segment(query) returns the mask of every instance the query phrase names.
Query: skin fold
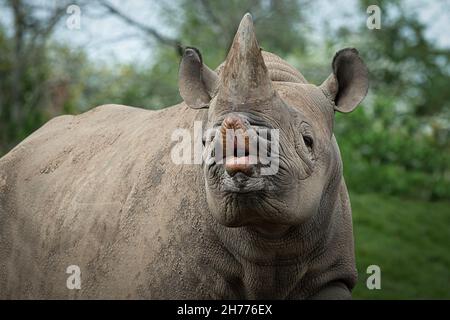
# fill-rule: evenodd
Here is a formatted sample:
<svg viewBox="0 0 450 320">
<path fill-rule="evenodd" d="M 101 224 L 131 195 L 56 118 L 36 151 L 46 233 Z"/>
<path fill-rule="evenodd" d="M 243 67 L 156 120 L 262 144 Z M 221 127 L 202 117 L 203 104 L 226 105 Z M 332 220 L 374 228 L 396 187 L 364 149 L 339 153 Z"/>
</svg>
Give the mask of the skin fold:
<svg viewBox="0 0 450 320">
<path fill-rule="evenodd" d="M 309 84 L 301 74 L 276 55 L 261 51 L 257 42 L 251 17 L 248 13 L 242 20 L 225 62 L 214 71 L 204 65 L 199 50 L 187 48 L 180 64 L 179 87 L 184 103 L 157 111 L 153 111 L 118 105 L 104 105 L 77 116 L 63 116 L 54 118 L 30 136 L 0 160 L 0 299 L 76 299 L 85 298 L 134 299 L 349 299 L 356 281 L 351 212 L 348 194 L 342 174 L 342 162 L 333 130 L 334 112 L 351 112 L 367 93 L 367 70 L 355 49 L 345 49 L 337 53 L 332 62 L 333 72 L 320 86 Z M 171 151 L 177 142 L 172 139 L 173 132 L 182 127 L 192 133 L 195 120 L 202 122 L 204 132 L 238 131 L 249 139 L 250 128 L 279 129 L 279 151 L 270 150 L 280 158 L 277 174 L 260 175 L 262 164 L 220 164 L 213 161 L 213 147 L 227 142 L 214 135 L 204 141 L 204 164 L 175 164 L 171 158 Z M 66 269 L 72 265 L 80 266 L 81 274 L 81 289 L 68 290 Z M 273 138 L 255 136 L 259 142 Z"/>
</svg>

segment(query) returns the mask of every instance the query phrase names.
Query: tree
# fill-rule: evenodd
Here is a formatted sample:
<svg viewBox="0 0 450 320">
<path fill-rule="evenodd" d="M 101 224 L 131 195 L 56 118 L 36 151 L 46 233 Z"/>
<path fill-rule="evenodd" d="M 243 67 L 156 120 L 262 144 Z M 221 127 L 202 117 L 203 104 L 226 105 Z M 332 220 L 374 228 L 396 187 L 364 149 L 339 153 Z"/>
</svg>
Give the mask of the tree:
<svg viewBox="0 0 450 320">
<path fill-rule="evenodd" d="M 334 43 L 345 43 L 357 46 L 368 63 L 371 75 L 371 89 L 383 94 L 399 98 L 405 106 L 406 110 L 400 111 L 413 114 L 428 121 L 430 116 L 450 116 L 450 91 L 446 89 L 450 80 L 450 48 L 441 48 L 426 36 L 427 26 L 419 18 L 418 14 L 420 7 L 409 2 L 397 0 L 393 1 L 380 0 L 377 4 L 381 10 L 381 30 L 369 30 L 364 23 L 355 29 L 343 28 L 332 34 L 329 40 Z M 364 0 L 359 0 L 360 13 L 365 14 L 367 8 L 374 1 Z M 442 8 L 445 9 L 445 1 L 441 1 Z"/>
<path fill-rule="evenodd" d="M 370 77 L 370 97 L 350 117 L 338 115 L 335 131 L 341 142 L 340 146 L 347 166 L 346 179 L 350 189 L 431 199 L 450 198 L 450 174 L 448 164 L 450 160 L 450 92 L 447 88 L 450 81 L 450 49 L 440 47 L 426 36 L 427 26 L 417 17 L 417 9 L 403 1 L 377 1 L 382 13 L 380 30 L 369 30 L 364 22 L 357 28 L 343 28 L 329 35 L 328 41 L 334 48 L 336 44 L 358 48 L 368 65 Z M 360 12 L 364 14 L 371 1 L 359 0 Z"/>
<path fill-rule="evenodd" d="M 214 1 L 196 0 L 191 1 L 187 0 L 165 1 L 159 4 L 159 9 L 164 20 L 175 32 L 175 36 L 171 38 L 164 35 L 155 28 L 137 21 L 106 0 L 99 0 L 98 3 L 106 8 L 107 12 L 113 14 L 127 23 L 141 30 L 151 39 L 162 46 L 157 46 L 152 67 L 149 74 L 149 86 L 153 89 L 149 92 L 157 105 L 147 106 L 152 108 L 168 106 L 181 101 L 177 86 L 177 77 L 180 55 L 184 46 L 193 46 L 200 49 L 204 60 L 210 67 L 215 68 L 225 59 L 228 48 L 230 46 L 240 20 L 246 12 L 251 12 L 254 19 L 259 41 L 261 46 L 281 55 L 294 52 L 303 52 L 306 48 L 307 42 L 306 35 L 307 23 L 303 13 L 310 2 L 304 0 L 270 1 L 246 0 Z"/>
<path fill-rule="evenodd" d="M 0 152 L 7 150 L 27 135 L 41 125 L 45 116 L 42 111 L 47 90 L 49 71 L 47 61 L 47 44 L 55 28 L 65 14 L 70 1 L 59 1 L 46 5 L 42 2 L 19 0 L 4 0 L 0 2 L 0 7 L 3 12 L 9 13 L 12 23 L 11 25 L 0 25 L 0 46 L 2 50 L 0 73 L 2 81 L 0 85 Z"/>
</svg>

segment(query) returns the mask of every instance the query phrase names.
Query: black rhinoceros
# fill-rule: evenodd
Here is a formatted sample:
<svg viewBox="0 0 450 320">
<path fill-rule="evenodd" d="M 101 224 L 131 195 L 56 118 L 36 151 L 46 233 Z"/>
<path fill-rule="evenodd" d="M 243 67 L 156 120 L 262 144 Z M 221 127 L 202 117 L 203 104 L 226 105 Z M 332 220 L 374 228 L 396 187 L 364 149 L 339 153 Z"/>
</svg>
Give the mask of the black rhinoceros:
<svg viewBox="0 0 450 320">
<path fill-rule="evenodd" d="M 0 160 L 0 298 L 59 298 L 246 299 L 350 298 L 356 279 L 350 203 L 342 174 L 342 163 L 333 131 L 334 112 L 350 112 L 361 102 L 368 90 L 367 69 L 354 48 L 338 51 L 333 60 L 331 75 L 319 86 L 309 84 L 301 74 L 278 56 L 261 50 L 256 40 L 251 16 L 247 13 L 241 22 L 225 62 L 215 72 L 204 65 L 197 49 L 187 48 L 180 64 L 179 87 L 184 103 L 157 111 L 152 111 L 118 105 L 104 105 L 77 116 L 60 116 L 48 122 Z M 250 128 L 278 130 L 277 169 L 273 174 L 262 174 L 263 165 L 258 161 L 250 164 L 248 154 L 231 156 L 231 161 L 215 161 L 214 147 L 227 141 L 214 134 L 202 140 L 202 164 L 177 164 L 173 159 L 173 150 L 180 141 L 172 138 L 175 131 L 182 129 L 191 131 L 196 121 L 202 124 L 202 133 L 240 130 L 245 134 Z M 74 266 L 80 271 L 77 286 L 69 286 Z M 256 135 L 251 138 L 259 143 L 272 138 Z"/>
</svg>

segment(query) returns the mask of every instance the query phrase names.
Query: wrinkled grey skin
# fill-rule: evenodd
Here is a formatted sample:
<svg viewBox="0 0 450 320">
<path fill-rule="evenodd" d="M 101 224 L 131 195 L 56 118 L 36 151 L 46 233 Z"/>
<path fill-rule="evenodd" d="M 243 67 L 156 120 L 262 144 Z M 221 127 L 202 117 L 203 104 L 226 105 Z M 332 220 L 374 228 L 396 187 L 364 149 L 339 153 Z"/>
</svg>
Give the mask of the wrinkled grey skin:
<svg viewBox="0 0 450 320">
<path fill-rule="evenodd" d="M 182 104 L 158 111 L 151 111 L 116 105 L 101 106 L 78 116 L 62 116 L 50 121 L 0 160 L 0 298 L 90 298 L 225 299 L 233 298 L 256 299 L 349 299 L 356 280 L 350 205 L 343 177 L 339 150 L 333 134 L 334 112 L 351 112 L 367 93 L 367 71 L 356 50 L 346 49 L 337 53 L 333 61 L 333 74 L 319 86 L 308 84 L 301 74 L 275 55 L 259 50 L 250 15 L 245 15 L 240 25 L 225 63 L 214 72 L 204 65 L 197 50 L 187 48 L 180 65 L 179 88 L 184 100 Z M 177 128 L 193 128 L 193 121 L 203 121 L 206 129 L 220 130 L 231 118 L 236 123 L 265 128 L 278 128 L 280 133 L 280 168 L 276 175 L 261 176 L 253 166 L 250 172 L 239 171 L 233 175 L 223 164 L 177 165 L 171 161 L 172 133 Z M 66 267 L 77 264 L 82 271 L 80 291 L 66 288 Z M 206 141 L 206 157 L 211 157 L 212 142 Z"/>
</svg>

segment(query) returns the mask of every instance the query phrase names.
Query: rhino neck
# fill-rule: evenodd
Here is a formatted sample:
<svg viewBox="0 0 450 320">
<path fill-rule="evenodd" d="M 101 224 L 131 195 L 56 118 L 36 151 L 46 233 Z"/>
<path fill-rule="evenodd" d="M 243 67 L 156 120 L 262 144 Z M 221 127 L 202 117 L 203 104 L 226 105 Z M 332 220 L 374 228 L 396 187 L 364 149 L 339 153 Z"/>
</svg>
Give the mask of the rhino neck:
<svg viewBox="0 0 450 320">
<path fill-rule="evenodd" d="M 222 251 L 221 258 L 214 257 L 210 259 L 212 268 L 221 276 L 226 285 L 221 283 L 216 285 L 217 288 L 225 288 L 218 291 L 218 296 L 222 298 L 243 299 L 289 299 L 306 298 L 314 294 L 317 290 L 329 281 L 325 271 L 329 269 L 329 262 L 317 263 L 317 257 L 327 250 L 327 243 L 331 243 L 330 236 L 334 232 L 328 232 L 328 223 L 332 215 L 329 211 L 327 215 L 317 214 L 316 217 L 328 217 L 328 219 L 313 218 L 301 225 L 289 227 L 282 235 L 274 235 L 268 236 L 260 230 L 250 227 L 231 228 L 215 223 L 213 228 Z M 218 279 L 213 279 L 211 283 L 216 283 Z M 237 288 L 233 283 L 240 284 Z"/>
<path fill-rule="evenodd" d="M 249 226 L 233 228 L 226 227 L 216 223 L 214 228 L 216 234 L 222 243 L 230 253 L 239 258 L 251 263 L 270 265 L 276 265 L 281 262 L 295 264 L 299 261 L 306 259 L 320 244 L 324 221 L 319 221 L 320 219 L 313 218 L 300 225 L 287 227 L 280 227 L 268 234 L 265 228 L 253 227 Z"/>
<path fill-rule="evenodd" d="M 229 228 L 217 223 L 213 224 L 213 230 L 216 235 L 217 243 L 222 249 L 221 259 L 216 256 L 210 259 L 211 265 L 222 278 L 233 287 L 232 283 L 240 283 L 239 289 L 226 290 L 219 293 L 219 297 L 247 299 L 304 299 L 312 296 L 325 286 L 332 282 L 337 281 L 344 283 L 350 289 L 354 286 L 356 279 L 356 271 L 354 265 L 353 240 L 350 221 L 345 222 L 341 219 L 349 213 L 344 214 L 345 209 L 342 205 L 346 197 L 342 192 L 343 188 L 337 188 L 341 190 L 324 199 L 323 205 L 314 217 L 300 225 L 291 227 L 279 237 L 268 237 L 259 231 L 249 227 Z M 220 284 L 219 289 L 227 286 Z"/>
</svg>

